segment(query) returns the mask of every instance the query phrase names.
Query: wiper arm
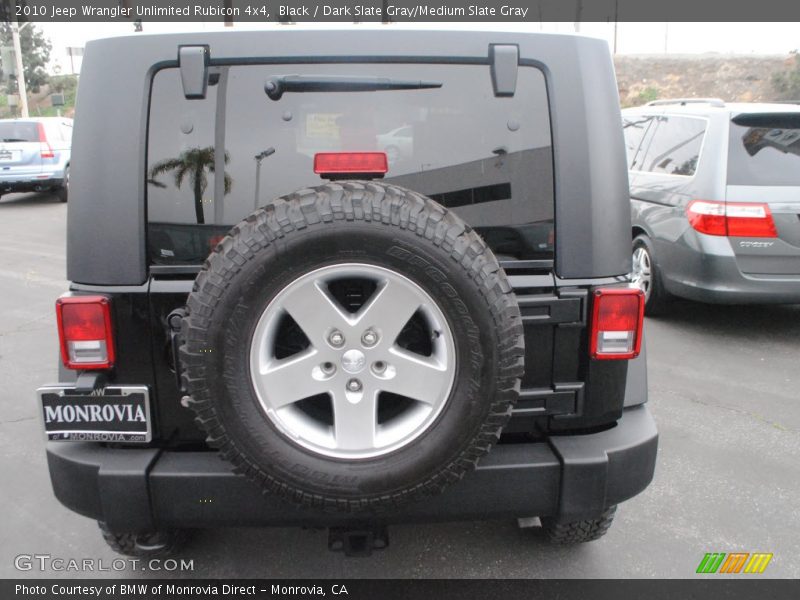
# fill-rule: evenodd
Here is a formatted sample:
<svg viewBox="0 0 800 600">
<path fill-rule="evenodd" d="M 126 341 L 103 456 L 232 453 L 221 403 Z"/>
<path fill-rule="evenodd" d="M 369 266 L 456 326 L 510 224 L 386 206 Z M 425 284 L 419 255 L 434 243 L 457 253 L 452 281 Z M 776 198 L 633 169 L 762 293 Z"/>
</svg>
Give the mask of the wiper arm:
<svg viewBox="0 0 800 600">
<path fill-rule="evenodd" d="M 266 93 L 269 98 L 278 101 L 285 92 L 363 92 L 394 90 L 405 90 L 438 88 L 442 87 L 443 83 L 409 80 L 399 80 L 381 77 L 316 76 L 286 75 L 287 76 L 269 78 L 264 87 Z"/>
</svg>

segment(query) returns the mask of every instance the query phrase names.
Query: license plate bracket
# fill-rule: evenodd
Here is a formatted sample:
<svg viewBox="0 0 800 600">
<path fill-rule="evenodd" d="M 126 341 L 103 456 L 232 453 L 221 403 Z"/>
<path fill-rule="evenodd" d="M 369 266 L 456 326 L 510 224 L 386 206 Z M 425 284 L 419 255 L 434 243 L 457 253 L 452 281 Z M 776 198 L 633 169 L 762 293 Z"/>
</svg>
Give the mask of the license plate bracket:
<svg viewBox="0 0 800 600">
<path fill-rule="evenodd" d="M 51 441 L 90 441 L 136 443 L 149 443 L 152 439 L 152 424 L 148 387 L 144 386 L 109 386 L 96 390 L 89 394 L 78 393 L 74 386 L 46 386 L 37 390 L 46 437 Z"/>
</svg>

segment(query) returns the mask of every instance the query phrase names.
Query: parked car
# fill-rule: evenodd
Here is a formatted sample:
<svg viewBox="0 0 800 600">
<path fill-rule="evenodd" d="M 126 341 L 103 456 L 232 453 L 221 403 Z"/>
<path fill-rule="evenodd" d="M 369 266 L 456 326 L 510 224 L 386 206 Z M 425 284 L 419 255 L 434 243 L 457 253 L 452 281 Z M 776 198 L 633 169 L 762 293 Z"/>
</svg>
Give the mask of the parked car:
<svg viewBox="0 0 800 600">
<path fill-rule="evenodd" d="M 389 164 L 393 165 L 398 162 L 413 156 L 413 127 L 410 125 L 404 125 L 388 132 L 377 136 L 377 141 L 378 149 L 386 153 Z"/>
<path fill-rule="evenodd" d="M 69 177 L 73 123 L 72 119 L 57 117 L 43 117 L 41 118 L 11 119 L 0 120 L 0 195 L 14 192 L 53 191 L 62 202 L 68 201 Z"/>
<path fill-rule="evenodd" d="M 39 389 L 53 489 L 62 504 L 100 522 L 106 540 L 119 552 L 148 555 L 173 549 L 188 528 L 251 525 L 330 526 L 330 546 L 355 555 L 385 546 L 387 523 L 509 517 L 539 517 L 543 530 L 557 543 L 592 541 L 607 532 L 618 504 L 644 490 L 653 476 L 658 435 L 648 408 L 642 327 L 644 294 L 628 280 L 630 217 L 624 147 L 612 61 L 605 42 L 574 36 L 465 31 L 359 30 L 303 31 L 285 29 L 268 33 L 243 31 L 111 38 L 87 44 L 78 98 L 67 250 L 69 290 L 56 304 L 62 359 L 59 382 Z M 376 135 L 415 122 L 414 159 L 395 167 L 378 147 Z M 409 54 L 408 47 L 426 48 L 424 57 Z"/>
<path fill-rule="evenodd" d="M 712 303 L 800 303 L 800 108 L 797 104 L 729 103 L 714 99 L 657 100 L 645 106 L 622 111 L 628 159 L 632 216 L 633 258 L 633 279 L 645 293 L 648 315 L 664 310 L 671 295 Z"/>
</svg>

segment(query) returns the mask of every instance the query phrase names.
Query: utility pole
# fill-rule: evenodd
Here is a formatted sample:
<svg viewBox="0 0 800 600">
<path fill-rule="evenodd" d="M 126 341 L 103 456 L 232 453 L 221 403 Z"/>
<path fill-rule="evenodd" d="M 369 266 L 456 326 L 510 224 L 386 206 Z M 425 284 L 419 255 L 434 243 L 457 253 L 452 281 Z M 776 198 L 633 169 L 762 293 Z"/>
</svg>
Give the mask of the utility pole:
<svg viewBox="0 0 800 600">
<path fill-rule="evenodd" d="M 20 101 L 21 114 L 22 118 L 28 118 L 29 115 L 26 86 L 24 76 L 24 70 L 19 33 L 24 27 L 30 24 L 29 22 L 24 24 L 20 27 L 18 21 L 14 21 L 11 25 L 12 31 L 12 38 L 16 61 L 17 79 L 18 89 Z"/>
<path fill-rule="evenodd" d="M 575 16 L 576 20 L 574 23 L 574 32 L 579 33 L 581 29 L 582 16 L 583 8 L 583 0 L 576 0 L 576 9 Z"/>
</svg>

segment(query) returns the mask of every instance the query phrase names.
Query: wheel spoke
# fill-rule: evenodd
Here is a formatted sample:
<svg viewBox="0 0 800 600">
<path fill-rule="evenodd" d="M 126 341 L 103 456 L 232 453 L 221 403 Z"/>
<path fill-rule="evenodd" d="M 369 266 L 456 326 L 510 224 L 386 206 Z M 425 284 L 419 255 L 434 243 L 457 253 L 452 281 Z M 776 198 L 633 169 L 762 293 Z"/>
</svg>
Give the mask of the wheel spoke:
<svg viewBox="0 0 800 600">
<path fill-rule="evenodd" d="M 381 390 L 410 398 L 430 405 L 439 404 L 447 399 L 442 397 L 449 381 L 448 370 L 434 358 L 418 355 L 399 348 L 392 348 L 390 361 L 395 370 L 395 375 L 391 378 L 380 381 L 379 385 Z"/>
<path fill-rule="evenodd" d="M 313 346 L 319 348 L 323 347 L 325 336 L 333 328 L 344 329 L 348 327 L 349 319 L 342 307 L 330 296 L 325 285 L 320 280 L 312 280 L 302 285 L 294 287 L 284 298 L 282 304 L 283 309 L 291 316 L 302 330 Z"/>
<path fill-rule="evenodd" d="M 313 349 L 309 349 L 299 354 L 282 360 L 272 360 L 261 366 L 259 374 L 261 387 L 268 399 L 269 405 L 276 410 L 303 399 L 319 394 L 324 393 L 328 390 L 328 383 L 311 376 L 318 360 L 318 352 Z"/>
<path fill-rule="evenodd" d="M 372 296 L 356 315 L 357 321 L 360 327 L 375 327 L 380 332 L 382 343 L 388 346 L 393 345 L 402 330 L 421 305 L 421 300 L 418 292 L 403 284 L 387 280 Z"/>
<path fill-rule="evenodd" d="M 356 263 L 326 266 L 298 277 L 277 293 L 258 321 L 251 344 L 250 359 L 251 380 L 266 415 L 295 442 L 317 454 L 345 459 L 356 459 L 378 456 L 404 446 L 432 424 L 447 401 L 455 374 L 455 348 L 448 321 L 437 303 L 418 284 L 384 267 Z M 432 339 L 433 356 L 427 357 L 400 347 L 396 339 L 418 311 L 423 317 L 418 334 Z M 360 296 L 364 281 L 372 282 L 374 291 L 355 314 L 344 305 Z M 300 328 L 310 343 L 306 349 L 286 358 L 276 359 L 282 349 L 297 347 Z M 379 397 L 383 391 L 416 401 L 395 403 L 379 413 Z M 304 399 L 323 394 L 330 402 L 317 405 L 296 404 Z M 286 328 L 284 319 L 288 316 L 295 321 L 297 328 Z M 347 299 L 338 300 L 340 291 Z"/>
<path fill-rule="evenodd" d="M 354 393 L 342 391 L 333 392 L 334 424 L 334 435 L 337 449 L 344 450 L 374 450 L 377 425 L 377 391 L 373 388 L 365 387 L 362 392 Z"/>
</svg>

